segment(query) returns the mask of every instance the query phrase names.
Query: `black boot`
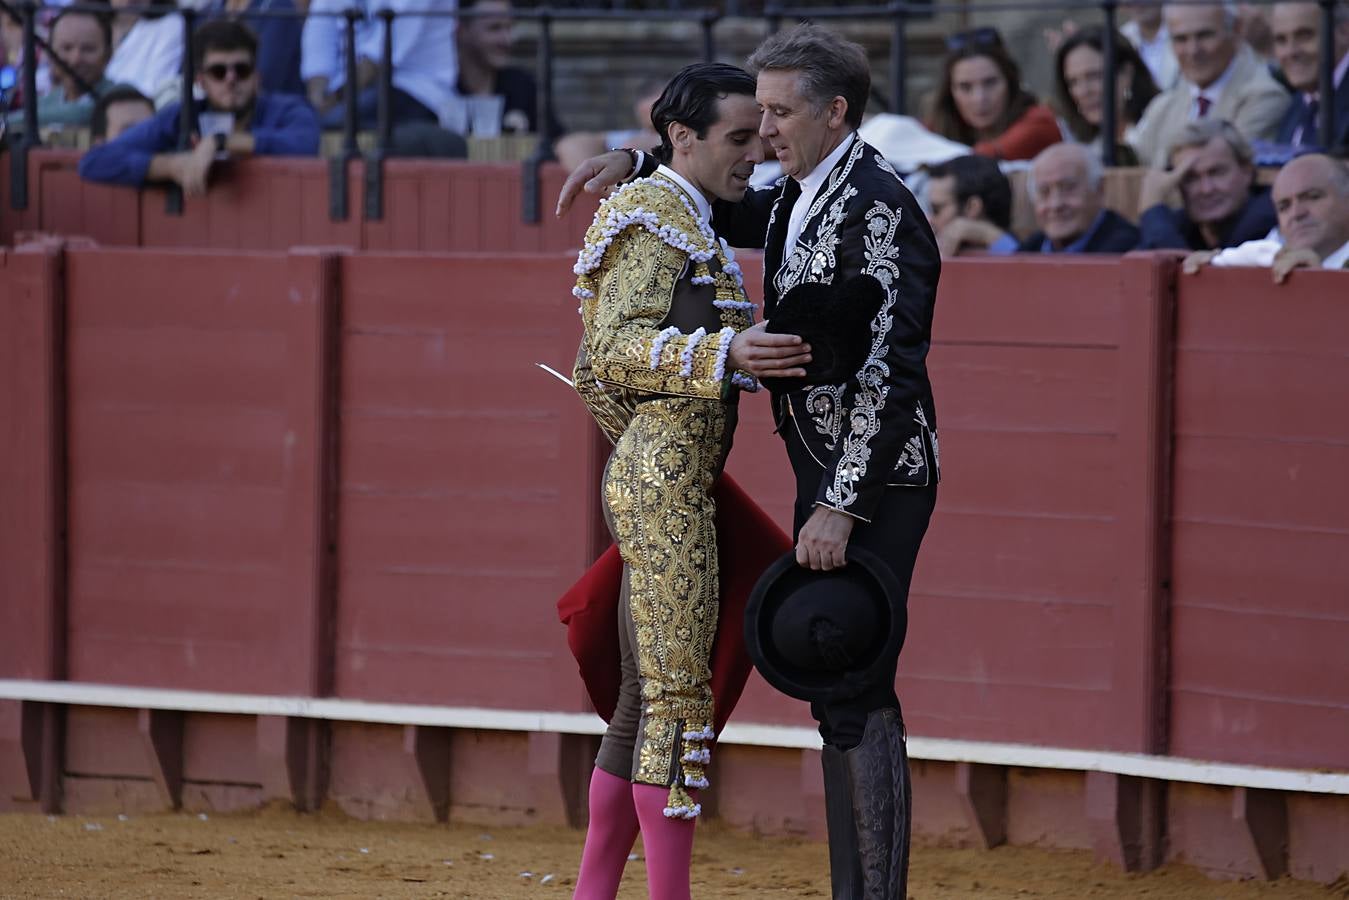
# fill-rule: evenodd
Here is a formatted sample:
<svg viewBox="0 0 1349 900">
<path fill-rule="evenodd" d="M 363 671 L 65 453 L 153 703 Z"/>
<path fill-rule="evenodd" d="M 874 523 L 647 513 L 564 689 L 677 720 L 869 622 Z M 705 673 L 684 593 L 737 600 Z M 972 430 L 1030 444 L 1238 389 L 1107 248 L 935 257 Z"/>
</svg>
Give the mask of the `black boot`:
<svg viewBox="0 0 1349 900">
<path fill-rule="evenodd" d="M 833 900 L 862 900 L 862 876 L 852 804 L 852 792 L 844 751 L 827 744 L 823 747 L 822 755 L 830 868 Z"/>
<path fill-rule="evenodd" d="M 869 714 L 861 743 L 843 754 L 849 781 L 863 889 L 857 896 L 870 900 L 906 900 L 909 853 L 911 792 L 902 721 L 898 710 L 884 709 Z M 831 818 L 831 863 L 833 855 Z"/>
</svg>

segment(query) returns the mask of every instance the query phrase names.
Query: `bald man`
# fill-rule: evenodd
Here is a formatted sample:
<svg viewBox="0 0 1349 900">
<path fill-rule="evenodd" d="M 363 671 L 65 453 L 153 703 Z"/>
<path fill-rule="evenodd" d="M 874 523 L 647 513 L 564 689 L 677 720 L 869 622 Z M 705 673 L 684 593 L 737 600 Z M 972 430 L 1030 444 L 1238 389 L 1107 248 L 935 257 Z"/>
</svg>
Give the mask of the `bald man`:
<svg viewBox="0 0 1349 900">
<path fill-rule="evenodd" d="M 1027 184 L 1039 230 L 1016 248 L 1022 253 L 1122 253 L 1134 249 L 1141 239 L 1138 228 L 1104 205 L 1103 172 L 1099 157 L 1084 145 L 1064 142 L 1045 149 L 1034 160 Z"/>
</svg>

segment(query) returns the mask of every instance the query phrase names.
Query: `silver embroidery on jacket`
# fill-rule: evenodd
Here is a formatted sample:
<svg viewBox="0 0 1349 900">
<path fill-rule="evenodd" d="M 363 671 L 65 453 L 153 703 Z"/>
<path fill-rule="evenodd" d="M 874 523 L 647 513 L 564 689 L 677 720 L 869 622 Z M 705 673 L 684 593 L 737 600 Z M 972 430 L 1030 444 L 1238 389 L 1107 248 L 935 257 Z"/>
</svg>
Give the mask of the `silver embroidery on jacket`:
<svg viewBox="0 0 1349 900">
<path fill-rule="evenodd" d="M 772 280 L 780 295 L 803 281 L 831 282 L 836 248 L 839 241 L 837 231 L 846 215 L 846 202 L 858 192 L 847 180 L 854 165 L 863 155 L 864 142 L 855 137 L 843 164 L 832 171 L 826 183 L 813 201 L 804 219 L 795 246 L 784 249 L 784 257 L 778 272 L 772 274 Z M 825 208 L 829 203 L 829 215 L 816 231 L 816 242 L 810 246 L 799 237 L 810 232 L 812 222 Z M 831 203 L 832 195 L 841 184 L 845 186 L 844 195 Z M 804 277 L 809 270 L 810 278 Z"/>
<path fill-rule="evenodd" d="M 807 395 L 806 407 L 817 432 L 826 438 L 825 446 L 832 452 L 836 448 L 842 424 L 841 412 L 843 405 L 843 397 L 846 385 L 820 385 L 812 388 Z"/>
<path fill-rule="evenodd" d="M 897 259 L 900 251 L 894 240 L 900 223 L 900 210 L 877 200 L 865 216 L 864 254 L 866 262 L 862 272 L 876 278 L 885 290 L 885 299 L 872 323 L 873 338 L 867 359 L 857 374 L 858 388 L 853 407 L 849 412 L 849 428 L 843 433 L 840 460 L 835 470 L 833 483 L 826 491 L 826 501 L 835 508 L 845 509 L 857 500 L 856 483 L 865 476 L 871 456 L 870 442 L 880 430 L 880 414 L 890 389 L 885 383 L 891 371 L 884 361 L 886 340 L 894 322 L 895 287 L 899 274 Z"/>
</svg>

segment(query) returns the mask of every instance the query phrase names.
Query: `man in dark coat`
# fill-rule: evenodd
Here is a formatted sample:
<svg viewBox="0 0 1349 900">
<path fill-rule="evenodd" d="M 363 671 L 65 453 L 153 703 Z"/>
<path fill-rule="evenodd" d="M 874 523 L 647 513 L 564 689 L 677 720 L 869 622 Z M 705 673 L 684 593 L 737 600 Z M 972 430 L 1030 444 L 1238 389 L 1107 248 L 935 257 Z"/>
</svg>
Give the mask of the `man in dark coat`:
<svg viewBox="0 0 1349 900">
<path fill-rule="evenodd" d="M 1265 237 L 1278 223 L 1268 190 L 1255 185 L 1256 172 L 1251 146 L 1232 125 L 1220 119 L 1200 119 L 1186 125 L 1168 153 L 1169 168 L 1151 170 L 1145 175 L 1140 191 L 1141 250 L 1166 248 L 1198 250 L 1221 249 Z M 1183 204 L 1179 209 L 1168 206 L 1167 198 L 1178 192 Z"/>
<path fill-rule="evenodd" d="M 1114 211 L 1104 208 L 1103 174 L 1098 157 L 1083 144 L 1059 143 L 1044 150 L 1034 160 L 1027 186 L 1033 202 L 1038 230 L 1018 246 L 1018 253 L 1124 253 L 1136 248 L 1139 242 L 1139 229 Z"/>
</svg>

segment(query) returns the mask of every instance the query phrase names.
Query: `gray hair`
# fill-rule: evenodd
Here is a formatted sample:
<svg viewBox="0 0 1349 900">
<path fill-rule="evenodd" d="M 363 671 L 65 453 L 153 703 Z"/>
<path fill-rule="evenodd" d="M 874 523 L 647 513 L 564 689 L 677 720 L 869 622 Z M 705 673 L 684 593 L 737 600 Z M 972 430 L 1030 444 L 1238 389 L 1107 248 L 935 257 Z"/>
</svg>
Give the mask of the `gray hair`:
<svg viewBox="0 0 1349 900">
<path fill-rule="evenodd" d="M 1029 197 L 1034 200 L 1036 195 L 1035 184 L 1035 167 L 1048 154 L 1060 152 L 1069 152 L 1078 157 L 1085 171 L 1088 185 L 1094 190 L 1099 191 L 1103 183 L 1104 175 L 1104 168 L 1100 157 L 1085 145 L 1073 142 L 1060 142 L 1042 150 L 1034 159 L 1027 175 L 1026 185 Z"/>
<path fill-rule="evenodd" d="M 1223 12 L 1223 21 L 1228 32 L 1235 32 L 1239 18 L 1239 11 L 1235 0 L 1220 0 L 1220 2 L 1208 5 L 1220 5 Z M 1167 6 L 1177 7 L 1182 6 L 1198 6 L 1206 4 L 1194 3 L 1171 3 L 1165 5 L 1163 9 L 1163 16 Z"/>
<path fill-rule="evenodd" d="M 1165 158 L 1168 163 L 1179 149 L 1195 147 L 1203 147 L 1216 138 L 1220 138 L 1229 146 L 1241 165 L 1252 165 L 1254 160 L 1253 149 L 1244 136 L 1229 122 L 1220 118 L 1204 118 L 1189 121 L 1182 127 L 1167 148 Z"/>
<path fill-rule="evenodd" d="M 846 40 L 833 31 L 811 24 L 802 24 L 768 37 L 747 60 L 746 68 L 755 76 L 764 71 L 793 71 L 799 73 L 801 91 L 818 112 L 837 96 L 843 97 L 847 104 L 846 121 L 853 129 L 860 126 L 870 90 L 870 67 L 864 50 L 860 45 Z"/>
</svg>

